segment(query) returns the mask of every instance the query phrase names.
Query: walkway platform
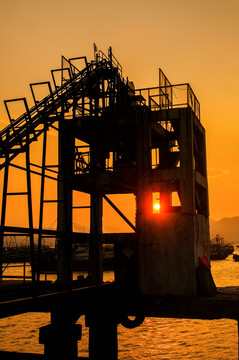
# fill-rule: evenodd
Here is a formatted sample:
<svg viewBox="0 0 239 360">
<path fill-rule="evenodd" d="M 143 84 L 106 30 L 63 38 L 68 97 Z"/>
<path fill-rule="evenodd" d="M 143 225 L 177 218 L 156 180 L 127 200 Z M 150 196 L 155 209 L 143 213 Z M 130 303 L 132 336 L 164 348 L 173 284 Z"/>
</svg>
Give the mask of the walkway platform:
<svg viewBox="0 0 239 360">
<path fill-rule="evenodd" d="M 45 283 L 35 289 L 27 285 L 9 286 L 1 284 L 0 307 L 0 318 L 2 318 L 27 312 L 51 312 L 56 310 L 58 305 L 62 308 L 63 304 L 70 305 L 69 309 L 85 314 L 90 311 L 91 304 L 98 301 L 106 307 L 117 312 L 133 316 L 138 315 L 146 317 L 159 317 L 202 319 L 218 319 L 225 318 L 238 320 L 239 316 L 239 288 L 232 287 L 222 288 L 218 288 L 218 293 L 210 297 L 204 297 L 164 296 L 145 296 L 134 293 L 129 293 L 123 292 L 114 282 L 110 283 L 105 283 L 99 286 L 91 285 L 87 285 L 83 282 L 75 281 L 70 288 L 64 288 L 56 284 Z"/>
</svg>

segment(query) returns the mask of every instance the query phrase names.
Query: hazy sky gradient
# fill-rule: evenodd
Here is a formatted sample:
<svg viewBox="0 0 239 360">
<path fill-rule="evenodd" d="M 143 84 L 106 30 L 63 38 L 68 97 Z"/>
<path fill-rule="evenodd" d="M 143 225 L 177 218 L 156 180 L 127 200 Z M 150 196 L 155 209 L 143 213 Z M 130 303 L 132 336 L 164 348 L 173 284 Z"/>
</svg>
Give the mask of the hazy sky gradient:
<svg viewBox="0 0 239 360">
<path fill-rule="evenodd" d="M 210 212 L 213 219 L 217 219 L 239 215 L 239 188 L 238 142 L 239 130 L 238 101 L 239 95 L 238 83 L 239 75 L 239 0 L 233 0 L 183 0 L 162 1 L 158 0 L 139 1 L 131 0 L 114 1 L 110 0 L 93 0 L 89 1 L 73 0 L 64 1 L 58 0 L 2 0 L 0 7 L 0 37 L 1 43 L 0 70 L 0 126 L 3 127 L 7 119 L 2 100 L 18 97 L 27 97 L 31 106 L 29 83 L 50 80 L 50 70 L 59 67 L 61 55 L 72 57 L 86 55 L 89 61 L 93 58 L 93 42 L 105 53 L 111 44 L 114 53 L 123 67 L 123 74 L 135 83 L 136 88 L 158 86 L 158 69 L 160 66 L 172 83 L 189 82 L 201 104 L 201 120 L 206 129 L 210 200 Z"/>
</svg>

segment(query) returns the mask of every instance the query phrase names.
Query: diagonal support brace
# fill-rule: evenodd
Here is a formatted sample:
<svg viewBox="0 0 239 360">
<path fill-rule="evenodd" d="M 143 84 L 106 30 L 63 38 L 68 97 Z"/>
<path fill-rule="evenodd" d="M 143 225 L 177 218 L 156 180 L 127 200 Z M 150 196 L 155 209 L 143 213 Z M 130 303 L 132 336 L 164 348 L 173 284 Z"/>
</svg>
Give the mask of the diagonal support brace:
<svg viewBox="0 0 239 360">
<path fill-rule="evenodd" d="M 118 208 L 105 194 L 101 193 L 102 196 L 111 206 L 122 218 L 136 233 L 136 228 L 132 223 Z"/>
</svg>

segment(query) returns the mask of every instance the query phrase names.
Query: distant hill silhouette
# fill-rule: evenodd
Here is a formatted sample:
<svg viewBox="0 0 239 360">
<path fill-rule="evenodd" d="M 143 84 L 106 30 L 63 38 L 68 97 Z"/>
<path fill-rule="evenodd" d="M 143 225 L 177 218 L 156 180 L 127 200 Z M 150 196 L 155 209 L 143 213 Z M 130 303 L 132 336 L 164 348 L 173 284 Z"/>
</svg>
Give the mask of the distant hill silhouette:
<svg viewBox="0 0 239 360">
<path fill-rule="evenodd" d="M 222 218 L 221 220 L 217 221 L 210 219 L 210 237 L 211 239 L 215 237 L 217 233 L 218 234 L 223 237 L 224 237 L 225 241 L 225 242 L 234 243 L 238 243 L 239 245 L 239 216 L 235 216 L 237 217 L 227 218 Z"/>
</svg>

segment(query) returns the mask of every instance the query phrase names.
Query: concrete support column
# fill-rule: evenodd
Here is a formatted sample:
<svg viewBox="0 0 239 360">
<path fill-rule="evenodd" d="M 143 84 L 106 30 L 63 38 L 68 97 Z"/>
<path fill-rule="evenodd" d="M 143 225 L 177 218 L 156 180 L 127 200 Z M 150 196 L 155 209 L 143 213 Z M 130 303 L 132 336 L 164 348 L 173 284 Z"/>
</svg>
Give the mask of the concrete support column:
<svg viewBox="0 0 239 360">
<path fill-rule="evenodd" d="M 67 360 L 76 360 L 78 353 L 77 343 L 81 338 L 82 326 L 71 322 L 71 314 L 59 314 L 52 316 L 52 323 L 48 325 L 44 326 L 40 328 L 39 340 L 40 344 L 44 344 L 44 355 L 46 360 L 58 360 L 62 359 Z"/>
<path fill-rule="evenodd" d="M 102 215 L 103 203 L 102 196 L 97 193 L 97 191 L 93 191 L 91 195 L 91 218 L 90 231 L 91 237 L 90 237 L 89 260 L 89 277 L 94 283 L 98 285 L 103 282 L 103 263 L 102 246 L 101 242 L 102 224 Z"/>
<path fill-rule="evenodd" d="M 89 334 L 89 360 L 118 360 L 118 349 L 117 326 L 117 321 L 111 316 L 104 312 L 93 316 L 88 318 Z"/>
<path fill-rule="evenodd" d="M 64 327 L 59 328 L 55 328 L 52 324 L 40 328 L 40 333 L 39 342 L 44 345 L 44 355 L 46 360 L 53 360 L 60 359 L 75 360 L 78 358 L 77 355 L 78 351 L 77 346 L 77 341 L 81 339 L 81 325 L 74 325 L 71 329 L 67 329 Z"/>
</svg>

